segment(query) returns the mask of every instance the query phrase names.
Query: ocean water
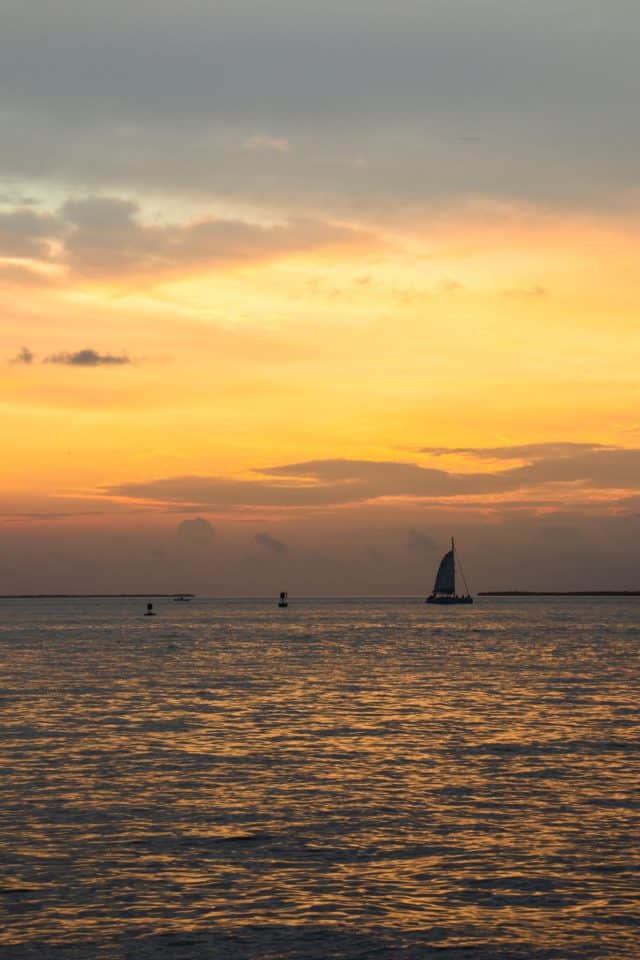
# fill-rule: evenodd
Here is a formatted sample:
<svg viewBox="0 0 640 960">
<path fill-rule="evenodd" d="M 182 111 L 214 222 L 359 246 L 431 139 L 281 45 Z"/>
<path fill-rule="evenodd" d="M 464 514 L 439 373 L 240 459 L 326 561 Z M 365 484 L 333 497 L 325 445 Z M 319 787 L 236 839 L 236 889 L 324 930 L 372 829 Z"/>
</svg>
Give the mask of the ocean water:
<svg viewBox="0 0 640 960">
<path fill-rule="evenodd" d="M 155 601 L 156 618 L 144 618 L 144 600 L 0 600 L 2 726 L 0 794 L 0 958 L 49 960 L 227 958 L 231 960 L 343 960 L 609 958 L 640 958 L 639 685 L 640 599 L 479 599 L 472 608 L 441 609 L 413 600 L 293 600 L 286 611 L 271 601 Z"/>
</svg>

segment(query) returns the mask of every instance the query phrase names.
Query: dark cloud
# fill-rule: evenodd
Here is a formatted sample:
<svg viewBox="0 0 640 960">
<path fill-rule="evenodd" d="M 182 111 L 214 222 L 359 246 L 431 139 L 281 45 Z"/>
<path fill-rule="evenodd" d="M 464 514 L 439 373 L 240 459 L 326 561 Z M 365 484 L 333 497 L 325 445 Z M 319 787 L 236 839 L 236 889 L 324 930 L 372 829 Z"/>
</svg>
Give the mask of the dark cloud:
<svg viewBox="0 0 640 960">
<path fill-rule="evenodd" d="M 546 456 L 541 450 L 541 445 L 532 445 L 531 461 L 523 466 L 485 473 L 457 473 L 423 467 L 411 463 L 338 460 L 313 461 L 280 466 L 261 470 L 266 475 L 285 478 L 310 478 L 319 483 L 364 486 L 375 496 L 432 496 L 447 497 L 483 493 L 502 493 L 547 483 L 578 483 L 598 488 L 622 488 L 634 490 L 640 488 L 640 449 L 615 448 L 590 444 L 555 444 Z M 508 448 L 508 459 L 520 458 L 527 446 Z"/>
<path fill-rule="evenodd" d="M 44 362 L 72 366 L 92 367 L 101 366 L 116 366 L 130 364 L 131 360 L 128 356 L 124 355 L 101 354 L 92 349 L 83 349 L 73 353 L 65 352 L 51 355 L 46 358 Z"/>
<path fill-rule="evenodd" d="M 279 483 L 271 483 L 264 479 L 256 480 L 236 480 L 231 478 L 192 476 L 163 478 L 145 483 L 127 483 L 105 488 L 104 492 L 111 495 L 144 500 L 162 501 L 171 504 L 179 504 L 191 507 L 218 509 L 240 506 L 296 507 L 332 505 L 339 502 L 349 502 L 354 499 L 354 489 L 340 491 L 330 484 L 307 485 Z M 364 490 L 355 491 L 355 499 L 362 499 Z"/>
<path fill-rule="evenodd" d="M 87 274 L 152 274 L 169 272 L 174 269 L 191 269 L 225 263 L 250 263 L 328 246 L 362 242 L 366 235 L 357 230 L 315 220 L 304 219 L 268 226 L 239 220 L 208 218 L 184 225 L 144 225 L 139 218 L 139 208 L 133 203 L 110 197 L 96 197 L 67 203 L 61 213 L 68 225 L 64 255 L 66 263 L 75 271 Z"/>
<path fill-rule="evenodd" d="M 505 472 L 505 480 L 515 485 L 511 488 L 548 483 L 581 483 L 588 487 L 613 489 L 617 488 L 635 490 L 640 489 L 640 449 L 604 448 L 583 451 L 578 451 L 573 455 L 562 455 L 536 459 L 528 465 Z"/>
<path fill-rule="evenodd" d="M 181 521 L 177 527 L 177 535 L 182 542 L 192 545 L 202 546 L 211 544 L 215 537 L 215 529 L 210 522 L 201 517 L 195 517 Z"/>
<path fill-rule="evenodd" d="M 303 496 L 323 493 L 325 497 L 333 496 L 333 502 L 353 502 L 384 497 L 444 497 L 496 492 L 504 487 L 503 473 L 459 474 L 405 462 L 331 459 L 310 461 L 267 468 L 258 471 L 263 475 L 277 479 L 274 490 L 283 490 L 287 482 Z"/>
<path fill-rule="evenodd" d="M 34 361 L 35 357 L 31 350 L 27 347 L 23 346 L 15 357 L 10 361 L 14 364 L 18 364 L 31 365 Z"/>
<path fill-rule="evenodd" d="M 424 554 L 430 554 L 438 549 L 438 544 L 434 538 L 428 534 L 416 528 L 411 528 L 408 533 L 407 538 L 407 546 L 409 550 Z"/>
<path fill-rule="evenodd" d="M 219 509 L 233 507 L 314 507 L 366 502 L 387 498 L 422 498 L 430 500 L 506 494 L 518 491 L 533 491 L 551 484 L 572 485 L 567 494 L 569 499 L 573 488 L 583 491 L 603 489 L 623 491 L 628 495 L 640 492 L 640 449 L 625 449 L 585 444 L 576 446 L 571 454 L 565 444 L 548 456 L 539 456 L 525 465 L 484 473 L 458 473 L 423 467 L 413 463 L 335 459 L 292 463 L 259 470 L 260 480 L 239 480 L 215 477 L 171 477 L 145 483 L 129 483 L 106 488 L 105 493 L 116 496 Z"/>
<path fill-rule="evenodd" d="M 281 555 L 287 552 L 287 547 L 285 543 L 273 537 L 267 532 L 262 532 L 257 534 L 256 534 L 254 539 L 257 544 L 273 554 Z"/>
<path fill-rule="evenodd" d="M 51 243 L 53 239 L 59 236 L 62 228 L 57 218 L 51 214 L 39 213 L 29 209 L 18 208 L 4 212 L 0 212 L 0 256 L 46 260 L 51 257 Z"/>
<path fill-rule="evenodd" d="M 190 223 L 144 223 L 137 203 L 114 196 L 92 196 L 66 202 L 56 214 L 38 214 L 26 209 L 0 213 L 0 255 L 46 261 L 84 276 L 123 276 L 142 275 L 150 277 L 180 271 L 210 268 L 220 264 L 248 264 L 323 248 L 359 244 L 372 239 L 362 230 L 313 218 L 299 218 L 269 225 L 241 220 L 209 216 Z M 54 256 L 52 243 L 56 242 Z"/>
</svg>

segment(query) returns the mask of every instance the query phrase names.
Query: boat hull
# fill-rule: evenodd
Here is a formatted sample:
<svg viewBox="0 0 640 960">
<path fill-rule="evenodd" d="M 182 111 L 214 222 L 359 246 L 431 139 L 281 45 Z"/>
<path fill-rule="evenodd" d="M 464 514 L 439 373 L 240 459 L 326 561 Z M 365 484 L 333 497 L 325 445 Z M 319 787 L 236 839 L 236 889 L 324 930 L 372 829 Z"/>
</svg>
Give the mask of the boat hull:
<svg viewBox="0 0 640 960">
<path fill-rule="evenodd" d="M 431 595 L 425 599 L 425 603 L 429 604 L 446 605 L 456 605 L 463 604 L 467 605 L 473 603 L 473 598 L 469 595 L 465 595 L 461 596 L 457 595 Z"/>
</svg>

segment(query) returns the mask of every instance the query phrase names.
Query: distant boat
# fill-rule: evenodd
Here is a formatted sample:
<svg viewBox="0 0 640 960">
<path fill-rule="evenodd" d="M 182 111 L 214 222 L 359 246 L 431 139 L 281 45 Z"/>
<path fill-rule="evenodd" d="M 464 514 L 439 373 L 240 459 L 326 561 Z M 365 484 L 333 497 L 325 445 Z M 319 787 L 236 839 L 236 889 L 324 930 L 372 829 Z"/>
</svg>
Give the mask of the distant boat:
<svg viewBox="0 0 640 960">
<path fill-rule="evenodd" d="M 193 598 L 190 596 L 180 595 L 173 598 L 174 603 L 175 602 L 188 602 Z"/>
<path fill-rule="evenodd" d="M 454 539 L 451 538 L 451 549 L 443 556 L 438 569 L 432 593 L 426 598 L 425 603 L 448 605 L 455 604 L 470 604 L 474 602 L 469 592 L 461 566 L 460 571 L 466 592 L 460 595 L 456 594 L 456 559 Z"/>
<path fill-rule="evenodd" d="M 288 596 L 287 592 L 280 592 L 280 598 L 278 603 L 278 607 L 285 608 L 283 607 L 288 607 Z"/>
<path fill-rule="evenodd" d="M 148 604 L 147 602 L 147 607 L 146 611 L 144 615 L 147 616 L 155 616 L 155 613 L 153 609 L 153 604 L 149 602 Z"/>
</svg>

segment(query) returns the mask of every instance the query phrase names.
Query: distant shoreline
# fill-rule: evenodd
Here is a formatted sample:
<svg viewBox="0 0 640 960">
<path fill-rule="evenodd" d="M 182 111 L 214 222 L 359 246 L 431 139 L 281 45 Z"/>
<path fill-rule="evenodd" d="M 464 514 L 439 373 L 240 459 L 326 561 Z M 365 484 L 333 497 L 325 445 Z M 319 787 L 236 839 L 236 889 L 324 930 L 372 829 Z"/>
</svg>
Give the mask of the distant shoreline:
<svg viewBox="0 0 640 960">
<path fill-rule="evenodd" d="M 491 597 L 544 597 L 563 596 L 586 597 L 617 597 L 640 596 L 640 590 L 627 590 L 623 591 L 603 590 L 571 591 L 535 591 L 512 590 L 508 591 L 484 591 L 477 594 L 478 596 Z"/>
<path fill-rule="evenodd" d="M 110 593 L 62 594 L 0 594 L 0 600 L 35 600 L 68 599 L 172 599 L 182 597 L 195 600 L 198 595 L 190 593 L 150 593 Z M 615 591 L 611 590 L 550 591 L 505 590 L 503 591 L 479 591 L 475 596 L 482 597 L 640 597 L 640 590 Z M 376 601 L 417 600 L 423 597 L 417 595 L 352 595 L 300 595 L 297 600 L 371 600 Z M 237 595 L 206 596 L 204 599 L 241 601 L 246 600 L 273 600 L 272 595 L 251 596 Z"/>
<path fill-rule="evenodd" d="M 176 593 L 164 594 L 152 593 L 143 593 L 99 594 L 95 593 L 83 594 L 32 594 L 10 595 L 0 595 L 0 600 L 7 599 L 127 599 L 168 598 L 181 597 L 193 599 L 196 595 L 188 593 Z"/>
</svg>

